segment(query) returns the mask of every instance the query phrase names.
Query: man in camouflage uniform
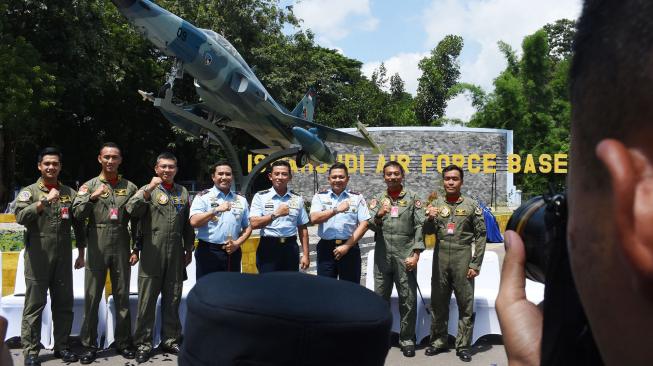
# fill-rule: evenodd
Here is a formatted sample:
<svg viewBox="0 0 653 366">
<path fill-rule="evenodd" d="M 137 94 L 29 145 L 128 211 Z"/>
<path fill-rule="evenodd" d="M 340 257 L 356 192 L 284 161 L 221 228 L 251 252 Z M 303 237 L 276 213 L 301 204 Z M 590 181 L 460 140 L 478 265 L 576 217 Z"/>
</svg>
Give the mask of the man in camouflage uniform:
<svg viewBox="0 0 653 366">
<path fill-rule="evenodd" d="M 425 249 L 423 241 L 422 228 L 425 218 L 421 203 L 414 193 L 404 189 L 402 185 L 404 174 L 403 166 L 394 161 L 390 161 L 383 167 L 384 179 L 387 186 L 387 190 L 370 201 L 369 205 L 371 218 L 369 222 L 369 228 L 375 232 L 375 251 L 374 262 L 375 292 L 388 301 L 394 285 L 396 285 L 399 297 L 400 327 L 399 339 L 402 352 L 406 357 L 414 357 L 415 353 L 416 299 L 416 289 L 417 285 L 416 274 L 417 264 L 421 251 Z"/>
<path fill-rule="evenodd" d="M 137 189 L 135 185 L 118 174 L 118 168 L 122 160 L 121 151 L 115 143 L 105 143 L 101 148 L 98 160 L 102 167 L 101 174 L 82 185 L 73 204 L 73 214 L 81 219 L 87 219 L 88 247 L 85 278 L 85 314 L 80 337 L 83 345 L 89 348 L 80 359 L 81 364 L 90 364 L 96 359 L 98 310 L 106 280 L 107 269 L 109 269 L 117 317 L 115 333 L 117 352 L 127 359 L 133 359 L 135 355 L 131 340 L 131 323 L 129 305 L 130 264 L 133 265 L 137 262 L 130 260 L 130 235 L 128 229 L 130 217 L 125 209 L 127 201 L 136 193 Z"/>
<path fill-rule="evenodd" d="M 58 182 L 58 177 L 61 170 L 61 153 L 56 148 L 46 148 L 39 154 L 37 166 L 42 175 L 37 182 L 23 189 L 17 197 L 16 212 L 16 221 L 26 227 L 25 238 L 25 276 L 26 286 L 25 303 L 22 321 L 21 337 L 26 365 L 33 366 L 41 365 L 38 357 L 41 334 L 41 321 L 42 313 L 47 301 L 47 291 L 50 290 L 54 328 L 54 355 L 66 362 L 77 362 L 78 356 L 69 350 L 69 337 L 73 320 L 73 291 L 71 263 L 72 259 L 71 224 L 74 229 L 79 255 L 75 263 L 75 268 L 81 268 L 84 264 L 85 237 L 82 222 L 72 215 L 71 206 L 76 194 L 73 189 Z"/>
<path fill-rule="evenodd" d="M 161 293 L 162 325 L 161 333 L 162 347 L 165 352 L 178 353 L 181 339 L 181 323 L 179 317 L 179 307 L 181 299 L 183 280 L 183 270 L 191 261 L 195 235 L 189 221 L 189 195 L 185 187 L 174 183 L 174 178 L 177 172 L 177 158 L 170 153 L 163 153 L 158 156 L 155 168 L 156 175 L 149 184 L 141 188 L 127 203 L 126 210 L 133 217 L 138 218 L 140 232 L 143 237 L 142 249 L 137 247 L 132 255 L 132 261 L 138 260 L 139 248 L 142 255 L 139 269 L 138 290 L 139 288 L 138 312 L 134 337 L 137 346 L 136 361 L 140 363 L 148 361 L 152 346 L 157 298 Z"/>
<path fill-rule="evenodd" d="M 464 362 L 471 362 L 470 350 L 473 328 L 474 279 L 479 274 L 484 254 L 486 241 L 486 230 L 481 208 L 475 200 L 461 194 L 463 179 L 463 170 L 454 164 L 443 169 L 442 175 L 444 182 L 445 197 L 438 198 L 427 206 L 428 221 L 424 226 L 435 225 L 437 240 L 433 262 L 431 301 L 434 317 L 431 329 L 430 345 L 425 351 L 426 356 L 432 356 L 447 350 L 449 306 L 452 289 L 455 294 L 459 312 L 458 331 L 455 344 L 457 356 Z"/>
</svg>

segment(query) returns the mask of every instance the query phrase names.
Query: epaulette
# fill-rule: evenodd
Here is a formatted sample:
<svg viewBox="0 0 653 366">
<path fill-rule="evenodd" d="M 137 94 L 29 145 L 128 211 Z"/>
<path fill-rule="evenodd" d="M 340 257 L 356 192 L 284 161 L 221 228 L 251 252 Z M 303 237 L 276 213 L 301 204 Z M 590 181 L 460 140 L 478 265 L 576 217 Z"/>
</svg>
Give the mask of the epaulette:
<svg viewBox="0 0 653 366">
<path fill-rule="evenodd" d="M 356 191 L 350 190 L 347 192 L 354 195 L 361 195 L 361 193 Z"/>
<path fill-rule="evenodd" d="M 289 190 L 289 193 L 292 195 L 301 196 L 301 195 L 297 193 L 292 190 Z"/>
<path fill-rule="evenodd" d="M 270 189 L 265 189 L 267 190 L 263 190 L 256 193 L 258 194 L 265 194 L 269 193 Z"/>
<path fill-rule="evenodd" d="M 318 193 L 321 194 L 328 193 L 328 188 L 323 188 L 319 190 Z"/>
<path fill-rule="evenodd" d="M 202 196 L 209 192 L 209 189 L 206 189 L 202 191 L 198 193 L 197 192 L 197 196 Z"/>
</svg>

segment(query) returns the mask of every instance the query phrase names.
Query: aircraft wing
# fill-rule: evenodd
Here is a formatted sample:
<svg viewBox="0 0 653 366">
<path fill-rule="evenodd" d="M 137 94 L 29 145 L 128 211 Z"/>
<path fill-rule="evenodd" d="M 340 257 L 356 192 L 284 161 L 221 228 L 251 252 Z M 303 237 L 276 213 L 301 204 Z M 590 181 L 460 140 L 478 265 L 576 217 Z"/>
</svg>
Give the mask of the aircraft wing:
<svg viewBox="0 0 653 366">
<path fill-rule="evenodd" d="M 276 115 L 281 123 L 286 127 L 292 129 L 292 127 L 301 127 L 307 129 L 316 128 L 318 137 L 323 140 L 329 142 L 338 143 L 375 148 L 374 144 L 364 138 L 347 133 L 313 122 L 308 121 L 303 119 L 283 112 L 273 107 L 269 111 Z"/>
</svg>

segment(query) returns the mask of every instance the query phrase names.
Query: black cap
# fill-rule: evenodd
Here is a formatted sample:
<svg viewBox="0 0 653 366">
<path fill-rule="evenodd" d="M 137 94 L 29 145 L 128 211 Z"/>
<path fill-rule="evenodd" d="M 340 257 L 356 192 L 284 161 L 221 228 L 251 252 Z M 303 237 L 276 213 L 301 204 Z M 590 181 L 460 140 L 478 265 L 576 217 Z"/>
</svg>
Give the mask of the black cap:
<svg viewBox="0 0 653 366">
<path fill-rule="evenodd" d="M 383 365 L 390 346 L 390 330 L 392 319 L 388 303 L 373 292 L 355 283 L 293 272 L 277 272 L 260 275 L 220 272 L 202 277 L 189 294 L 184 340 L 178 363 L 183 366 L 212 365 L 282 365 L 286 366 L 299 365 L 313 366 L 322 365 Z"/>
</svg>

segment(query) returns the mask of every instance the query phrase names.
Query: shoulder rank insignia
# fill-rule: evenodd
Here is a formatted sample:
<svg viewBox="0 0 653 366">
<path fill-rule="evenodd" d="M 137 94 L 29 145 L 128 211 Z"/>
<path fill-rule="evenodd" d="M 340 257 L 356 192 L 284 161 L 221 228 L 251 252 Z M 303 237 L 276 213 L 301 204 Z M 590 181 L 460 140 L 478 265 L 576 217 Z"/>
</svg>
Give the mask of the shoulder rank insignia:
<svg viewBox="0 0 653 366">
<path fill-rule="evenodd" d="M 17 200 L 21 202 L 25 202 L 29 201 L 32 196 L 32 193 L 28 190 L 22 190 L 17 197 Z"/>
<path fill-rule="evenodd" d="M 361 193 L 356 191 L 350 190 L 348 192 L 353 195 L 361 195 Z"/>
<path fill-rule="evenodd" d="M 256 193 L 258 194 L 265 194 L 269 193 L 270 189 L 265 189 L 267 190 L 263 190 Z"/>
<path fill-rule="evenodd" d="M 372 209 L 374 209 L 377 205 L 378 202 L 376 198 L 374 198 L 370 201 L 369 206 L 369 208 Z"/>
<path fill-rule="evenodd" d="M 477 207 L 474 212 L 477 216 L 480 216 L 482 213 L 482 209 L 479 207 Z"/>
<path fill-rule="evenodd" d="M 120 196 L 126 196 L 127 194 L 127 189 L 115 189 L 114 191 L 115 195 Z"/>
<path fill-rule="evenodd" d="M 321 188 L 318 192 L 319 194 L 323 194 L 328 193 L 328 188 Z"/>
<path fill-rule="evenodd" d="M 450 213 L 450 211 L 449 207 L 445 206 L 444 206 L 439 209 L 441 217 L 449 217 Z"/>
<path fill-rule="evenodd" d="M 159 204 L 164 205 L 167 203 L 168 203 L 169 199 L 167 195 L 165 194 L 159 194 L 158 198 L 157 200 Z"/>
<path fill-rule="evenodd" d="M 210 190 L 206 189 L 202 191 L 197 193 L 197 196 L 202 196 L 208 193 L 209 191 Z"/>
<path fill-rule="evenodd" d="M 301 195 L 297 193 L 292 190 L 289 190 L 289 192 L 291 195 L 300 196 L 301 196 Z"/>
<path fill-rule="evenodd" d="M 455 216 L 465 216 L 467 215 L 467 211 L 464 209 L 455 209 Z"/>
</svg>

